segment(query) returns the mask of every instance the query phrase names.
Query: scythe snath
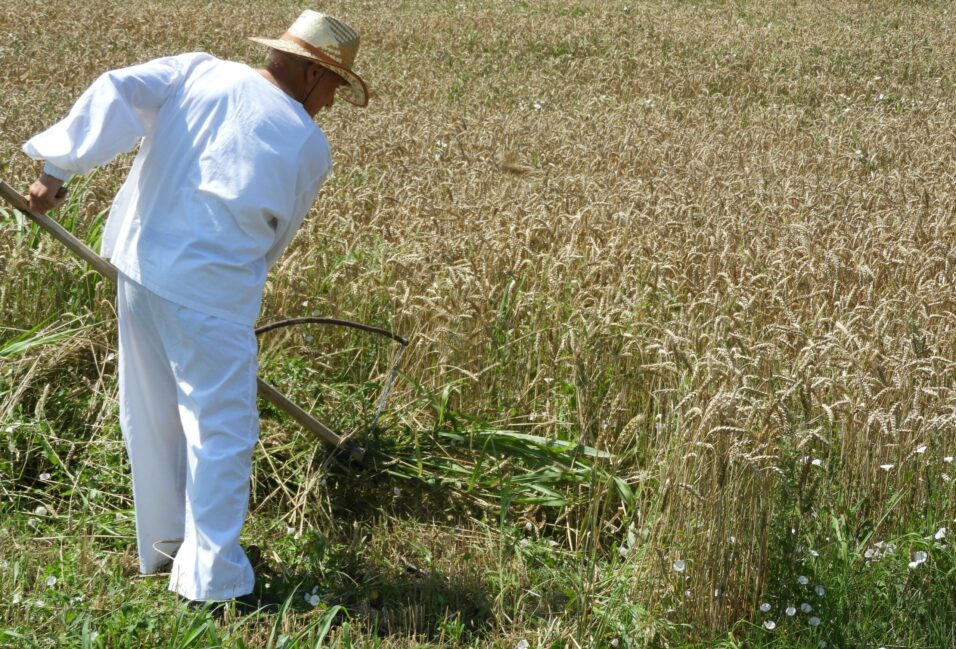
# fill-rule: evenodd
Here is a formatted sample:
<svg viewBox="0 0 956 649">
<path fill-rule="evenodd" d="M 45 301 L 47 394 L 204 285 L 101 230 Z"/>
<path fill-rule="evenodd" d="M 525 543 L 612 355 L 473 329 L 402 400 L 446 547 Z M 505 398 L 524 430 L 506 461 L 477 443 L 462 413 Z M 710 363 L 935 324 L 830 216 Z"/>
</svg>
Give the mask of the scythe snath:
<svg viewBox="0 0 956 649">
<path fill-rule="evenodd" d="M 118 269 L 48 216 L 31 211 L 26 199 L 5 182 L 0 181 L 0 195 L 18 211 L 47 231 L 79 257 L 91 265 L 95 270 L 115 284 L 118 276 Z M 334 432 L 327 426 L 290 400 L 275 388 L 257 377 L 258 394 L 283 411 L 308 430 L 314 433 L 326 443 L 346 453 L 350 460 L 360 462 L 364 459 L 365 449 L 360 447 L 353 441 Z M 306 317 L 279 321 L 257 328 L 256 335 L 283 327 L 301 324 L 321 324 L 347 327 L 387 337 L 399 344 L 387 376 L 386 382 L 378 401 L 371 428 L 374 432 L 397 373 L 398 363 L 409 340 L 387 330 L 369 325 L 339 319 L 320 317 Z"/>
</svg>

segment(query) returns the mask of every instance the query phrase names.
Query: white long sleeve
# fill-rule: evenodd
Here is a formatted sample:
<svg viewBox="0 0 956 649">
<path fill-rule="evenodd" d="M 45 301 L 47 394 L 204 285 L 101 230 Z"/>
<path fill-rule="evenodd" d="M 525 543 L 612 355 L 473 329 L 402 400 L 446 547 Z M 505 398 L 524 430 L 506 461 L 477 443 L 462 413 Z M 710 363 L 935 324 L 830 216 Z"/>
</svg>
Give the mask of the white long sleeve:
<svg viewBox="0 0 956 649">
<path fill-rule="evenodd" d="M 143 64 L 107 72 L 97 78 L 75 103 L 66 117 L 24 144 L 23 151 L 33 159 L 45 160 L 52 174 L 64 180 L 69 180 L 69 176 L 87 174 L 92 168 L 109 162 L 119 154 L 131 150 L 140 138 L 149 134 L 159 109 L 175 87 L 182 79 L 184 67 L 190 63 L 190 58 L 181 56 L 160 58 Z M 204 56 L 196 53 L 193 57 Z"/>
<path fill-rule="evenodd" d="M 142 142 L 128 177 L 115 198 L 103 236 L 102 251 L 123 274 L 172 302 L 230 320 L 252 325 L 258 316 L 266 274 L 294 237 L 332 166 L 327 138 L 300 104 L 248 66 L 193 52 L 103 74 L 80 98 L 64 119 L 25 143 L 24 152 L 45 162 L 54 175 L 82 174 Z"/>
</svg>

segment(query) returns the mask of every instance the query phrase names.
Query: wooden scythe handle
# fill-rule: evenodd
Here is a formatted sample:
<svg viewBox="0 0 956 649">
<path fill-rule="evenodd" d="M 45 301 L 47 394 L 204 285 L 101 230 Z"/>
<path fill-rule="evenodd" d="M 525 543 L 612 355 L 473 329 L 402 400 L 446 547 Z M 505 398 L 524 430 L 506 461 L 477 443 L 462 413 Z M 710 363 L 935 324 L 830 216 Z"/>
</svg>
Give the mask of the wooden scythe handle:
<svg viewBox="0 0 956 649">
<path fill-rule="evenodd" d="M 0 181 L 0 195 L 16 209 L 52 235 L 79 257 L 87 262 L 102 275 L 116 283 L 118 274 L 117 268 L 99 255 L 50 217 L 31 211 L 26 199 L 5 182 Z M 291 401 L 275 388 L 257 377 L 258 395 L 285 412 L 303 427 L 319 436 L 323 441 L 335 447 L 347 446 L 347 441 L 338 435 L 303 409 Z M 349 451 L 350 459 L 360 462 L 364 459 L 364 450 L 358 447 L 352 447 Z"/>
<path fill-rule="evenodd" d="M 97 254 L 58 223 L 47 215 L 33 212 L 29 208 L 28 201 L 5 182 L 0 181 L 0 195 L 17 210 L 35 222 L 82 259 L 90 264 L 95 270 L 115 284 L 117 280 L 118 272 L 117 268 Z"/>
</svg>

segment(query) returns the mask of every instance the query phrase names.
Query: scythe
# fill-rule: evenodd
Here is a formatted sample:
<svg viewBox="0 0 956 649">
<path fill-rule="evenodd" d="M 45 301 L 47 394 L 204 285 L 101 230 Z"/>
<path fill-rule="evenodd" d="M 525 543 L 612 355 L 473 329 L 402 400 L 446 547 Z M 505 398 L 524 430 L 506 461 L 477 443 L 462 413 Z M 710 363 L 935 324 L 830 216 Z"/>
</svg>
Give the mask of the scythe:
<svg viewBox="0 0 956 649">
<path fill-rule="evenodd" d="M 31 211 L 26 199 L 5 182 L 0 181 L 0 195 L 18 211 L 47 231 L 79 257 L 91 265 L 95 270 L 115 284 L 119 270 L 108 261 L 100 256 L 49 216 Z M 361 463 L 364 459 L 365 451 L 352 440 L 339 435 L 289 399 L 278 390 L 258 377 L 257 386 L 259 395 L 286 413 L 302 426 L 317 435 L 321 440 L 346 454 L 350 460 Z M 385 404 L 387 396 L 393 385 L 401 355 L 408 343 L 407 339 L 379 327 L 332 318 L 318 317 L 307 317 L 279 321 L 259 327 L 254 331 L 257 335 L 283 327 L 300 324 L 319 324 L 341 326 L 364 331 L 387 337 L 399 344 L 377 405 L 371 428 L 374 432 Z"/>
</svg>

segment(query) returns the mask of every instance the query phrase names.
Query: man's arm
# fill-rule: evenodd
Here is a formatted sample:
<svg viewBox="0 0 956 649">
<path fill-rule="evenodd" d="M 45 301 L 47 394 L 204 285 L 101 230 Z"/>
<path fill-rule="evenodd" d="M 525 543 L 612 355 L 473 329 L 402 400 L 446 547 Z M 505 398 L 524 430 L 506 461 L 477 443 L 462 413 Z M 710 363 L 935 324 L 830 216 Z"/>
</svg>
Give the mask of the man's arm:
<svg viewBox="0 0 956 649">
<path fill-rule="evenodd" d="M 108 72 L 100 76 L 80 97 L 65 118 L 26 142 L 22 150 L 32 158 L 46 161 L 44 172 L 29 189 L 30 208 L 42 214 L 65 201 L 65 194 L 56 195 L 73 174 L 86 174 L 94 167 L 107 163 L 120 153 L 131 150 L 140 138 L 149 134 L 158 111 L 182 77 L 191 57 L 202 56 L 195 54 L 161 58 L 142 64 Z"/>
<path fill-rule="evenodd" d="M 295 186 L 291 217 L 288 221 L 279 223 L 273 244 L 266 255 L 266 268 L 271 268 L 282 254 L 294 237 L 312 206 L 322 185 L 331 172 L 332 168 L 331 153 L 327 139 L 321 130 L 316 129 L 312 136 L 304 143 L 299 156 L 297 177 Z"/>
</svg>

